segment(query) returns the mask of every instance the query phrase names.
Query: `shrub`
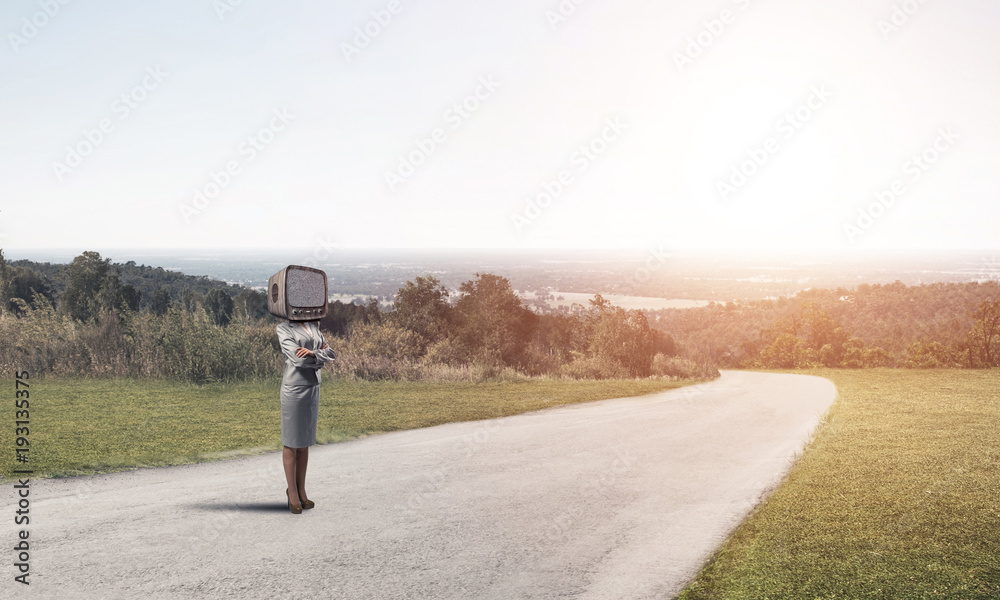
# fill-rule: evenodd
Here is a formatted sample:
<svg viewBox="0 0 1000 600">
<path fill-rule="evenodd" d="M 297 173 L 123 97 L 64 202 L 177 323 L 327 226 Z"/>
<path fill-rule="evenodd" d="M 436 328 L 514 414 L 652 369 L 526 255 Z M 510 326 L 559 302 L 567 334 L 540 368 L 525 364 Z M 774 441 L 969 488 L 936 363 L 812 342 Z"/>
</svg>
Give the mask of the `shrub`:
<svg viewBox="0 0 1000 600">
<path fill-rule="evenodd" d="M 718 369 L 708 365 L 696 362 L 690 359 L 681 357 L 670 357 L 658 352 L 654 357 L 652 367 L 652 374 L 656 376 L 667 377 L 679 379 L 714 379 L 720 376 Z"/>
<path fill-rule="evenodd" d="M 390 322 L 370 323 L 357 322 L 351 329 L 345 349 L 349 353 L 362 357 L 371 358 L 378 357 L 393 360 L 414 360 L 419 357 L 425 344 L 423 338 L 417 333 Z"/>
<path fill-rule="evenodd" d="M 561 367 L 560 373 L 564 376 L 576 379 L 627 379 L 632 377 L 627 368 L 619 363 L 600 357 L 579 357 Z"/>
<path fill-rule="evenodd" d="M 959 352 L 938 342 L 915 342 L 907 346 L 902 366 L 909 368 L 927 368 L 962 367 L 961 358 Z"/>
</svg>

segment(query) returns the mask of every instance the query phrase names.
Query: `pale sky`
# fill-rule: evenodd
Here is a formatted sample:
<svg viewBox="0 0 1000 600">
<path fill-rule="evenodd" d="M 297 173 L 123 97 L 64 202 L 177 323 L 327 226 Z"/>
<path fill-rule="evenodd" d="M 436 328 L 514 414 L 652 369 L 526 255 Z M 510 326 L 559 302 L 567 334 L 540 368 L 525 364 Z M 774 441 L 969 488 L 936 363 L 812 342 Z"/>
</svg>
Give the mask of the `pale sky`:
<svg viewBox="0 0 1000 600">
<path fill-rule="evenodd" d="M 98 0 L 5 0 L 0 9 L 0 120 L 0 245 L 7 248 L 101 248 L 312 247 L 318 239 L 344 247 L 737 248 L 995 248 L 1000 227 L 1000 4 L 994 0 L 927 1 L 815 0 L 626 1 L 570 0 L 388 0 L 341 2 L 238 0 L 118 1 Z"/>
</svg>

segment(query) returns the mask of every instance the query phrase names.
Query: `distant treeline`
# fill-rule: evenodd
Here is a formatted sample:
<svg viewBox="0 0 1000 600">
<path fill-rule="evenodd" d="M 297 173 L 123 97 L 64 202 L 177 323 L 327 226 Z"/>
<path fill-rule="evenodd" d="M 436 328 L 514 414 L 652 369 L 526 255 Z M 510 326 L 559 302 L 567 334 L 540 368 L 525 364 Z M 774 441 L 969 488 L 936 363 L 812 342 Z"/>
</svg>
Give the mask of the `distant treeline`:
<svg viewBox="0 0 1000 600">
<path fill-rule="evenodd" d="M 788 298 L 735 303 L 716 303 L 696 309 L 654 311 L 649 315 L 654 326 L 670 332 L 685 356 L 727 367 L 798 368 L 816 366 L 859 368 L 881 366 L 919 368 L 953 367 L 980 368 L 1000 366 L 1000 282 L 989 281 L 981 283 L 943 283 L 907 286 L 899 282 L 885 285 L 862 284 L 853 289 L 812 289 Z"/>
<path fill-rule="evenodd" d="M 0 362 L 4 367 L 70 375 L 178 377 L 194 381 L 225 380 L 280 376 L 283 363 L 275 331 L 276 320 L 266 312 L 266 296 L 253 290 L 223 284 L 213 286 L 200 277 L 192 281 L 162 269 L 116 265 L 94 252 L 84 252 L 68 265 L 39 268 L 5 261 L 0 251 Z M 391 311 L 381 311 L 374 300 L 365 305 L 333 303 L 321 324 L 339 357 L 333 369 L 342 376 L 369 378 L 490 378 L 544 375 L 580 378 L 632 378 L 637 377 L 716 378 L 717 369 L 678 356 L 671 336 L 650 327 L 644 313 L 616 307 L 596 295 L 589 309 L 577 315 L 539 314 L 525 306 L 506 278 L 486 273 L 462 284 L 455 294 L 433 277 L 418 277 L 399 288 Z"/>
</svg>

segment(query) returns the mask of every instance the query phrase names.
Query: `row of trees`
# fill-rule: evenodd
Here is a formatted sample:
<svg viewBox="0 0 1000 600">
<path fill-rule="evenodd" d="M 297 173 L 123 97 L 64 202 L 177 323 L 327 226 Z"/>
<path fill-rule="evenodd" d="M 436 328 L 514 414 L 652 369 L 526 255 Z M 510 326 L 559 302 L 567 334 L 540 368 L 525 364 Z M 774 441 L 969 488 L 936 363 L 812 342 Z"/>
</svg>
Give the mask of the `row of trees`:
<svg viewBox="0 0 1000 600">
<path fill-rule="evenodd" d="M 809 290 L 790 298 L 736 303 L 715 304 L 696 309 L 659 311 L 653 314 L 653 325 L 669 330 L 688 356 L 701 357 L 721 366 L 794 368 L 817 366 L 856 368 L 883 366 L 923 368 L 946 367 L 984 368 L 1000 366 L 1000 286 L 997 282 L 908 286 L 898 283 L 884 285 L 862 285 L 855 289 Z"/>
<path fill-rule="evenodd" d="M 703 374 L 686 361 L 681 364 L 653 363 L 657 355 L 673 354 L 674 344 L 668 335 L 651 329 L 643 313 L 613 306 L 598 295 L 591 302 L 590 309 L 581 315 L 539 314 L 525 306 L 506 278 L 491 274 L 478 274 L 475 279 L 463 283 L 456 294 L 452 294 L 433 277 L 419 277 L 400 288 L 391 311 L 354 326 L 344 348 L 349 352 L 373 359 L 380 356 L 396 360 L 452 365 L 477 365 L 493 368 L 510 367 L 532 375 L 559 373 L 576 377 L 645 377 L 653 374 L 679 376 Z M 715 374 L 712 370 L 703 373 L 706 377 Z"/>
<path fill-rule="evenodd" d="M 707 378 L 718 374 L 714 366 L 771 368 L 966 367 L 1000 367 L 1000 286 L 996 282 L 907 286 L 900 283 L 831 290 L 809 290 L 794 297 L 647 313 L 614 306 L 597 294 L 585 309 L 566 314 L 526 305 L 505 277 L 485 272 L 450 291 L 435 277 L 417 277 L 397 290 L 390 310 L 382 310 L 374 298 L 366 304 L 332 302 L 321 325 L 341 358 L 334 367 L 345 376 L 373 378 L 427 377 L 429 373 L 552 375 L 592 378 L 667 376 Z M 174 274 L 128 264 L 115 266 L 95 252 L 84 252 L 71 263 L 37 270 L 27 265 L 6 263 L 0 250 L 1 363 L 12 368 L 27 364 L 38 370 L 56 373 L 181 376 L 195 381 L 279 375 L 282 363 L 274 328 L 277 321 L 267 313 L 263 292 Z M 128 272 L 139 278 L 126 281 Z"/>
<path fill-rule="evenodd" d="M 664 358 L 675 353 L 673 341 L 666 333 L 651 329 L 644 313 L 613 306 L 599 295 L 590 301 L 590 308 L 583 315 L 539 314 L 525 306 L 506 278 L 492 274 L 477 274 L 475 279 L 463 283 L 454 297 L 435 277 L 418 277 L 398 290 L 392 310 L 383 315 L 369 312 L 366 321 L 357 323 L 346 340 L 345 351 L 368 358 L 386 357 L 393 360 L 453 365 L 483 365 L 493 368 L 510 367 L 532 375 L 559 373 L 576 377 L 646 377 L 653 374 L 683 376 L 683 368 L 708 376 L 714 374 L 714 369 L 700 371 L 687 361 L 670 367 Z M 657 355 L 662 355 L 659 365 L 653 365 Z"/>
<path fill-rule="evenodd" d="M 523 303 L 506 278 L 486 272 L 463 284 L 453 293 L 432 277 L 418 277 L 398 290 L 391 311 L 382 311 L 374 300 L 365 305 L 331 303 L 322 325 L 342 359 L 334 366 L 345 375 L 372 378 L 420 377 L 429 372 L 469 373 L 471 368 L 486 377 L 509 373 L 604 378 L 663 376 L 709 378 L 717 375 L 717 370 L 675 356 L 675 345 L 669 335 L 651 328 L 643 312 L 622 310 L 596 295 L 589 310 L 580 315 L 538 314 Z M 0 363 L 27 366 L 38 371 L 73 374 L 182 376 L 196 381 L 280 375 L 282 360 L 274 331 L 275 319 L 266 313 L 266 297 L 255 290 L 215 287 L 202 296 L 187 288 L 176 298 L 165 288 L 157 288 L 147 300 L 133 284 L 124 282 L 121 269 L 95 252 L 85 252 L 59 272 L 60 286 L 46 282 L 44 275 L 33 281 L 29 267 L 7 265 L 0 253 L 0 298 L 6 343 L 0 344 Z"/>
</svg>

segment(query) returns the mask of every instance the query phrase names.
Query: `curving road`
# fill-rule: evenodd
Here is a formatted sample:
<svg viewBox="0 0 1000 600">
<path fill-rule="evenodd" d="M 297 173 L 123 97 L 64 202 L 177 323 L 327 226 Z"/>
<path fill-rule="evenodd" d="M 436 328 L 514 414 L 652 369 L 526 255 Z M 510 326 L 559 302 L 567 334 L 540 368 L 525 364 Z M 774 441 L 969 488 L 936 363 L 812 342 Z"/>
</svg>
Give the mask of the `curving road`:
<svg viewBox="0 0 1000 600">
<path fill-rule="evenodd" d="M 12 591 L 24 598 L 297 598 L 669 598 L 676 594 L 755 504 L 778 483 L 837 394 L 831 381 L 809 376 L 725 371 L 719 381 L 656 395 L 555 408 L 494 421 L 452 424 L 312 448 L 308 491 L 317 508 L 295 516 L 286 511 L 279 453 L 209 463 L 31 483 L 32 585 L 15 584 L 10 559 L 0 597 Z M 6 485 L 3 505 L 14 507 L 13 487 Z M 14 540 L 12 520 L 6 519 L 6 540 Z"/>
</svg>

